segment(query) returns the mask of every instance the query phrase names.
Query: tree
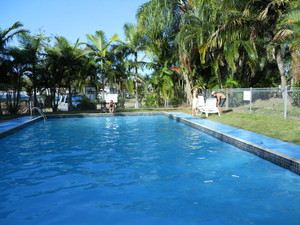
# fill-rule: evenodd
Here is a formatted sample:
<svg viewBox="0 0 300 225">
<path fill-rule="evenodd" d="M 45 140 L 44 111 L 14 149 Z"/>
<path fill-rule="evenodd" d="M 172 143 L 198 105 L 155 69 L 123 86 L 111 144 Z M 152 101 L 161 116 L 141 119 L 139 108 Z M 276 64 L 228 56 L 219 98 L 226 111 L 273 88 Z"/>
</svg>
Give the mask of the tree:
<svg viewBox="0 0 300 225">
<path fill-rule="evenodd" d="M 167 63 L 164 64 L 166 65 L 162 68 L 157 70 L 155 68 L 154 72 L 155 71 L 152 78 L 150 83 L 152 87 L 152 88 L 158 96 L 158 98 L 162 98 L 164 102 L 164 106 L 167 107 L 169 106 L 169 102 L 170 100 L 174 95 L 174 84 L 171 75 L 174 73 L 167 67 Z"/>
<path fill-rule="evenodd" d="M 277 25 L 278 30 L 274 37 L 274 40 L 279 42 L 289 47 L 289 50 L 291 54 L 292 60 L 291 64 L 292 84 L 295 82 L 296 83 L 300 81 L 300 25 L 300 10 L 296 7 L 300 5 L 300 1 L 296 1 L 294 2 L 299 4 L 291 5 L 287 13 L 282 18 Z"/>
<path fill-rule="evenodd" d="M 137 14 L 138 22 L 138 29 L 142 37 L 143 50 L 152 61 L 151 67 L 154 71 L 152 75 L 153 77 L 153 81 L 158 80 L 154 76 L 160 76 L 162 70 L 168 69 L 170 72 L 173 67 L 178 67 L 180 57 L 177 57 L 177 47 L 175 44 L 175 37 L 178 32 L 181 15 L 181 13 L 188 10 L 187 1 L 163 0 L 153 0 L 142 5 Z M 190 82 L 189 77 L 184 74 L 180 73 L 186 81 L 184 85 L 185 87 L 187 100 L 191 94 Z M 179 87 L 182 89 L 182 85 L 175 85 L 169 87 L 174 90 Z M 173 85 L 173 78 L 175 82 L 175 76 L 169 75 Z M 157 88 L 161 88 L 161 86 L 157 86 Z M 161 93 L 161 90 L 155 90 L 158 91 Z M 175 94 L 182 92 L 180 91 Z"/>
<path fill-rule="evenodd" d="M 43 35 L 33 36 L 32 36 L 28 34 L 21 34 L 19 38 L 19 40 L 21 48 L 26 56 L 27 72 L 26 74 L 31 81 L 32 82 L 33 96 L 33 105 L 37 107 L 37 96 L 38 80 L 38 76 L 39 76 L 37 68 L 39 63 L 40 63 L 41 58 L 40 57 L 40 52 L 42 45 L 43 39 Z"/>
<path fill-rule="evenodd" d="M 78 39 L 73 45 L 65 38 L 63 37 L 56 37 L 56 42 L 55 47 L 57 48 L 58 56 L 60 71 L 63 77 L 63 81 L 64 85 L 68 90 L 69 94 L 69 110 L 73 110 L 72 100 L 73 88 L 73 84 L 79 77 L 79 75 L 84 65 L 84 50 L 79 48 L 80 44 Z M 74 91 L 76 91 L 76 88 L 74 88 Z"/>
<path fill-rule="evenodd" d="M 24 53 L 24 50 L 20 50 L 20 49 L 16 47 L 11 47 L 13 48 L 8 48 L 7 51 L 8 55 L 10 55 L 10 60 L 6 62 L 7 69 L 6 80 L 7 89 L 6 90 L 8 94 L 7 95 L 7 107 L 8 111 L 10 114 L 14 114 L 18 113 L 19 109 L 20 98 L 20 94 L 22 90 L 22 87 L 24 87 L 24 76 L 27 69 L 26 64 L 26 53 Z"/>
<path fill-rule="evenodd" d="M 64 59 L 61 55 L 61 50 L 60 45 L 58 40 L 56 40 L 56 42 L 53 47 L 49 46 L 45 48 L 45 58 L 43 61 L 46 71 L 44 79 L 47 83 L 46 85 L 49 87 L 50 91 L 51 106 L 53 111 L 56 112 L 57 110 L 58 105 L 58 101 L 56 101 L 56 97 L 59 97 L 60 91 L 60 90 L 63 86 L 64 73 L 63 68 L 64 70 L 63 64 L 64 66 Z"/>
<path fill-rule="evenodd" d="M 99 89 L 100 89 L 100 85 L 97 74 L 97 67 L 96 63 L 92 57 L 88 57 L 86 56 L 83 58 L 84 62 L 78 77 L 75 83 L 79 90 L 79 92 L 82 92 L 83 88 L 90 87 L 95 87 L 96 93 L 96 97 Z"/>
<path fill-rule="evenodd" d="M 118 51 L 123 50 L 123 51 L 126 55 L 127 58 L 133 57 L 133 60 L 127 62 L 131 62 L 130 68 L 132 66 L 133 70 L 132 74 L 134 78 L 135 88 L 135 108 L 139 108 L 138 86 L 138 85 L 141 78 L 138 73 L 139 73 L 139 69 L 143 63 L 138 60 L 138 55 L 141 50 L 143 50 L 143 46 L 142 37 L 136 25 L 128 23 L 124 25 L 125 40 L 126 41 L 117 46 L 116 50 Z"/>
<path fill-rule="evenodd" d="M 0 27 L 0 90 L 10 91 L 9 90 L 9 74 L 13 74 L 13 68 L 11 60 L 12 60 L 10 53 L 8 49 L 8 43 L 15 37 L 21 34 L 27 33 L 28 31 L 24 29 L 20 29 L 24 26 L 19 22 L 15 22 L 12 26 L 8 28 L 3 30 Z M 0 99 L 0 115 L 2 115 L 1 98 Z"/>
<path fill-rule="evenodd" d="M 15 37 L 21 34 L 29 33 L 28 32 L 28 30 L 22 29 L 20 28 L 23 27 L 23 24 L 19 22 L 16 22 L 10 27 L 4 30 L 3 31 L 0 27 L 0 56 L 3 57 L 3 53 L 4 55 L 8 43 Z"/>
<path fill-rule="evenodd" d="M 111 69 L 112 62 L 110 56 L 111 58 L 110 54 L 111 46 L 114 42 L 119 41 L 117 34 L 113 35 L 113 37 L 108 41 L 105 36 L 104 32 L 100 30 L 101 31 L 96 31 L 94 35 L 91 34 L 87 34 L 88 41 L 86 51 L 89 56 L 90 57 L 94 60 L 96 68 L 97 68 L 97 75 L 100 80 L 101 80 L 102 88 L 102 98 L 104 98 L 104 88 L 108 80 L 108 74 Z"/>
<path fill-rule="evenodd" d="M 202 1 L 194 2 L 182 16 L 180 26 L 180 30 L 176 37 L 176 43 L 181 55 L 182 69 L 183 73 L 189 76 L 190 89 L 198 83 L 198 85 L 202 86 L 206 85 L 208 88 L 209 81 L 214 77 L 217 79 L 219 86 L 222 86 L 222 81 L 219 66 L 224 59 L 223 58 L 221 48 L 212 41 L 210 41 L 211 36 L 216 30 L 221 20 L 220 10 L 222 5 L 216 0 L 212 0 L 208 1 Z M 190 99 L 192 97 L 190 93 Z"/>
</svg>

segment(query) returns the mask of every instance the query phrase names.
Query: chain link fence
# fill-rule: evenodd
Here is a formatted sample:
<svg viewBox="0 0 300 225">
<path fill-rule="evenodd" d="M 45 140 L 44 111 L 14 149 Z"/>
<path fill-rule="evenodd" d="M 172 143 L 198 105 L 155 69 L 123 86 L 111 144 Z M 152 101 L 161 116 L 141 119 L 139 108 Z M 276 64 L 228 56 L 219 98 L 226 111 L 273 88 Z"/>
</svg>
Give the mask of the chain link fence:
<svg viewBox="0 0 300 225">
<path fill-rule="evenodd" d="M 223 89 L 205 90 L 202 94 L 207 98 L 211 97 L 210 94 L 212 91 L 221 92 L 225 94 L 227 99 L 225 105 L 225 109 L 232 110 L 238 112 L 254 114 L 263 115 L 274 117 L 294 119 L 300 120 L 300 87 L 288 87 L 286 88 L 247 88 L 227 89 Z"/>
<path fill-rule="evenodd" d="M 288 87 L 286 88 L 246 88 L 224 89 L 201 90 L 200 95 L 204 96 L 205 99 L 211 98 L 212 91 L 220 92 L 226 95 L 227 99 L 224 106 L 224 110 L 232 110 L 236 112 L 246 113 L 253 114 L 261 115 L 273 117 L 293 119 L 300 120 L 300 87 Z M 125 108 L 135 108 L 135 98 L 126 99 Z M 145 108 L 152 108 L 142 103 L 139 107 L 140 109 Z M 189 109 L 190 105 L 180 105 Z M 168 107 L 179 107 L 172 105 L 174 104 L 169 104 Z M 161 107 L 165 108 L 165 106 L 158 106 L 157 108 Z"/>
<path fill-rule="evenodd" d="M 212 91 L 220 92 L 225 94 L 227 99 L 225 105 L 224 110 L 232 110 L 238 112 L 261 115 L 269 116 L 273 117 L 293 119 L 300 120 L 300 87 L 288 87 L 286 88 L 247 88 L 225 89 L 201 90 L 200 96 L 201 94 L 205 99 L 213 97 L 211 95 Z M 118 107 L 122 108 L 131 109 L 135 109 L 135 99 L 133 95 L 129 98 L 124 98 L 123 104 L 120 100 Z M 185 104 L 177 105 L 170 102 L 167 106 L 163 106 L 151 107 L 141 104 L 139 108 L 153 108 L 153 109 L 162 107 L 164 108 L 173 107 L 177 107 L 188 108 L 192 106 Z M 6 109 L 5 102 L 2 102 L 0 109 L 4 112 Z M 28 107 L 24 105 L 20 107 L 23 108 L 27 111 Z"/>
</svg>

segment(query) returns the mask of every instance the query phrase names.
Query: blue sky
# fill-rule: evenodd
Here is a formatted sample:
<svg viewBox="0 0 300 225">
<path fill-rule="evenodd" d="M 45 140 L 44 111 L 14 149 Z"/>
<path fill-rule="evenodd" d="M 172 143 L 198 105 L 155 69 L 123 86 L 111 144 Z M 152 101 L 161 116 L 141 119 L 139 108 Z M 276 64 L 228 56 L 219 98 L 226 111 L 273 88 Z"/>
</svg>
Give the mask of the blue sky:
<svg viewBox="0 0 300 225">
<path fill-rule="evenodd" d="M 22 22 L 25 29 L 31 30 L 31 34 L 36 34 L 42 31 L 47 36 L 57 35 L 66 37 L 69 42 L 75 42 L 79 37 L 82 42 L 87 41 L 86 34 L 94 34 L 96 30 L 103 30 L 107 38 L 111 38 L 115 32 L 118 34 L 121 40 L 124 40 L 123 24 L 128 23 L 136 23 L 136 15 L 138 8 L 150 0 L 1 0 L 0 17 L 0 29 L 6 29 L 18 21 Z"/>
</svg>

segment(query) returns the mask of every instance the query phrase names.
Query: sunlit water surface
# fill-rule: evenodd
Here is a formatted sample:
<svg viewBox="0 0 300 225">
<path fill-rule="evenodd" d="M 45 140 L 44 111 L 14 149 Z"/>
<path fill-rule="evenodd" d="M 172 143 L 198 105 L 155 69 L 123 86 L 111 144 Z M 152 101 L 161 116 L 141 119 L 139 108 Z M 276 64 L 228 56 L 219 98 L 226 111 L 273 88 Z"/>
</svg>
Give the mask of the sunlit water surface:
<svg viewBox="0 0 300 225">
<path fill-rule="evenodd" d="M 45 123 L 41 121 L 12 135 L 0 140 L 1 153 L 0 164 L 0 224 L 10 225 L 43 224 L 72 224 L 137 225 L 160 224 L 165 225 L 226 224 L 300 224 L 300 177 L 286 170 L 187 126 L 163 116 L 143 116 L 137 117 L 129 116 L 125 117 L 51 119 Z"/>
</svg>

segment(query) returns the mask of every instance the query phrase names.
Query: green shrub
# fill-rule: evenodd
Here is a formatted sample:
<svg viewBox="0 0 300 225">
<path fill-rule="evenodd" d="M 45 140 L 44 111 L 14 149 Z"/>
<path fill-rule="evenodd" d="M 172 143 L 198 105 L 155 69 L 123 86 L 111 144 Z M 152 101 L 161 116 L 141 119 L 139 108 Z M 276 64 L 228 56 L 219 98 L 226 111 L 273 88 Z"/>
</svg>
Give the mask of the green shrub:
<svg viewBox="0 0 300 225">
<path fill-rule="evenodd" d="M 300 107 L 300 82 L 298 82 L 292 86 L 297 87 L 298 87 L 298 89 L 294 91 L 291 95 L 292 99 L 293 99 L 293 103 L 291 103 L 295 106 L 296 106 Z"/>
<path fill-rule="evenodd" d="M 159 100 L 158 96 L 152 93 L 153 94 L 148 94 L 146 97 L 145 101 L 145 105 L 148 107 L 158 107 L 159 105 Z"/>
<path fill-rule="evenodd" d="M 81 101 L 80 99 L 80 105 L 79 103 L 77 108 L 80 110 L 94 110 L 96 109 L 96 105 L 93 101 L 92 103 L 89 98 L 85 97 L 83 97 Z"/>
<path fill-rule="evenodd" d="M 124 97 L 118 97 L 118 108 L 125 108 L 125 102 L 126 98 Z"/>
<path fill-rule="evenodd" d="M 178 97 L 173 97 L 171 100 L 170 104 L 174 107 L 180 107 L 178 106 L 182 104 L 182 99 Z"/>
<path fill-rule="evenodd" d="M 229 97 L 228 101 L 231 108 L 232 107 L 238 107 L 242 105 L 243 105 L 244 101 L 243 100 L 243 93 L 238 92 L 234 92 L 230 94 Z"/>
</svg>

